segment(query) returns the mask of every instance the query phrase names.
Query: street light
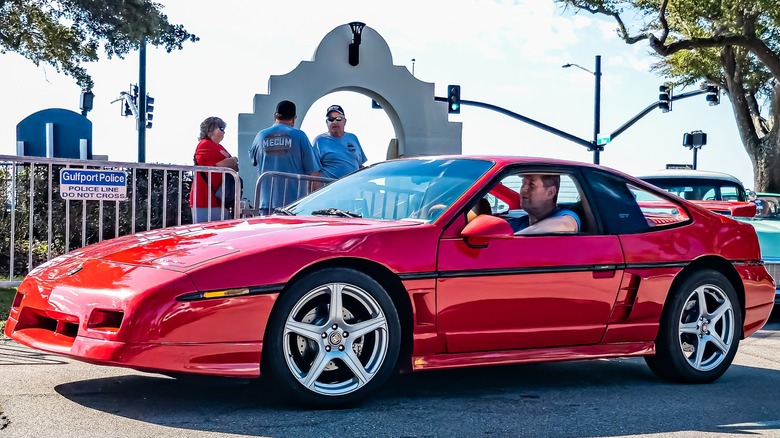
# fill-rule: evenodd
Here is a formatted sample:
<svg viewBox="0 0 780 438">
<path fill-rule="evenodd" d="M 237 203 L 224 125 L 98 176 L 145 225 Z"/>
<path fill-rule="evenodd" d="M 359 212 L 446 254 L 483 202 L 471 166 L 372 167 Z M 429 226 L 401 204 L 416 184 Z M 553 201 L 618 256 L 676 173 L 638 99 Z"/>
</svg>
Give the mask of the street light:
<svg viewBox="0 0 780 438">
<path fill-rule="evenodd" d="M 600 151 L 602 150 L 602 146 L 598 143 L 600 128 L 600 104 L 601 72 L 601 55 L 595 55 L 595 71 L 590 70 L 577 64 L 571 63 L 563 64 L 563 68 L 575 67 L 594 75 L 595 79 L 594 115 L 594 126 L 592 146 L 589 150 L 593 150 L 593 164 L 600 164 Z"/>
</svg>

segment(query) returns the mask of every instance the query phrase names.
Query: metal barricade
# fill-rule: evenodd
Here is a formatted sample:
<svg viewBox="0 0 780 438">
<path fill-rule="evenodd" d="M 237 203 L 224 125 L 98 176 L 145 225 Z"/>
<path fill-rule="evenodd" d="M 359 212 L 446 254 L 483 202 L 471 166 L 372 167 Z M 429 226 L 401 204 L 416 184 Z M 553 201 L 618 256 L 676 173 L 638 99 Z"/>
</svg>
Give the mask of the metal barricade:
<svg viewBox="0 0 780 438">
<path fill-rule="evenodd" d="M 258 215 L 267 215 L 272 214 L 275 208 L 279 208 L 290 204 L 335 180 L 330 178 L 273 171 L 261 173 L 255 183 L 254 198 L 251 209 L 247 208 L 242 210 L 242 217 L 248 217 Z"/>
<path fill-rule="evenodd" d="M 212 192 L 212 178 L 219 173 L 223 179 L 230 174 L 239 182 L 239 174 L 231 169 L 216 167 L 171 165 L 0 155 L 0 202 L 4 207 L 0 215 L 0 287 L 18 286 L 25 275 L 35 267 L 54 257 L 96 242 L 142 231 L 192 223 L 192 215 L 189 199 L 191 190 L 198 190 L 198 184 L 206 184 Z M 60 185 L 62 169 L 78 169 L 124 173 L 126 199 L 106 200 L 78 199 L 79 193 L 64 192 L 71 198 L 65 200 Z M 242 217 L 240 184 L 236 184 L 235 203 L 230 208 L 236 217 Z M 227 218 L 225 208 L 215 220 Z M 207 208 L 211 208 L 210 196 Z"/>
</svg>

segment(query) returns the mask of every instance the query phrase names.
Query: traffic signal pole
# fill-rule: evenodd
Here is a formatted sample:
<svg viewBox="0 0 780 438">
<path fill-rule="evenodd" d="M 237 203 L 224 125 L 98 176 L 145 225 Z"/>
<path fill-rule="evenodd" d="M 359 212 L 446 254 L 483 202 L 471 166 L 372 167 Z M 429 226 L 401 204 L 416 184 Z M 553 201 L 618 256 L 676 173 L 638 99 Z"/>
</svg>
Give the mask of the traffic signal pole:
<svg viewBox="0 0 780 438">
<path fill-rule="evenodd" d="M 590 148 L 591 146 L 591 142 L 560 130 L 545 124 L 519 114 L 498 106 L 482 102 L 466 100 L 460 100 L 461 105 L 466 105 L 478 107 L 495 111 L 528 124 L 559 136 L 580 145 Z M 435 101 L 444 102 L 448 102 L 447 97 L 434 97 Z"/>
<path fill-rule="evenodd" d="M 535 120 L 498 106 L 482 102 L 461 99 L 460 104 L 492 110 L 523 122 L 558 136 L 594 151 L 594 164 L 599 164 L 599 151 L 603 150 L 603 146 L 597 144 L 597 139 L 599 127 L 600 97 L 597 93 L 597 110 L 594 122 L 594 141 L 589 141 L 581 138 Z M 653 110 L 659 107 L 660 100 L 653 103 L 623 124 L 610 135 L 610 141 L 618 136 L 643 117 L 650 113 Z M 712 90 L 696 90 L 676 95 L 674 95 L 670 100 L 675 101 L 707 93 L 712 93 Z M 434 101 L 450 103 L 447 97 L 434 97 Z M 600 92 L 600 85 L 598 89 Z"/>
<path fill-rule="evenodd" d="M 600 132 L 601 98 L 601 56 L 596 54 L 595 61 L 595 70 L 594 74 L 595 80 L 594 117 L 594 128 L 592 144 L 593 156 L 593 164 L 600 164 L 600 151 L 604 148 L 598 144 L 598 137 Z"/>
<path fill-rule="evenodd" d="M 610 134 L 610 139 L 613 139 L 622 133 L 643 117 L 655 109 L 659 107 L 660 100 L 648 106 L 626 122 Z M 671 102 L 707 93 L 707 90 L 697 90 L 671 96 Z"/>
<path fill-rule="evenodd" d="M 146 42 L 144 38 L 140 45 L 139 54 L 139 91 L 137 105 L 138 113 L 136 118 L 138 134 L 138 163 L 145 163 L 146 129 L 146 113 L 147 109 L 146 100 Z"/>
</svg>

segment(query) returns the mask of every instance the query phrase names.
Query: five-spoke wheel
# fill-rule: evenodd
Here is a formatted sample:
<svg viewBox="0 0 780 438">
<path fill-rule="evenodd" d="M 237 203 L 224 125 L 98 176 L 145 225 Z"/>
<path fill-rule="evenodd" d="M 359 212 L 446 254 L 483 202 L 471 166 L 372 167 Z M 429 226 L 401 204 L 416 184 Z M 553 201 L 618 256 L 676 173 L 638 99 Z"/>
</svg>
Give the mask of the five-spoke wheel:
<svg viewBox="0 0 780 438">
<path fill-rule="evenodd" d="M 360 400 L 383 384 L 393 371 L 400 347 L 400 326 L 397 313 L 391 299 L 380 284 L 364 273 L 347 268 L 332 268 L 319 271 L 303 278 L 282 294 L 269 322 L 264 363 L 272 379 L 283 388 L 292 399 L 309 405 L 332 407 L 348 405 Z"/>
<path fill-rule="evenodd" d="M 737 296 L 730 282 L 720 273 L 710 270 L 703 270 L 693 274 L 684 281 L 677 290 L 671 292 L 664 309 L 656 343 L 656 356 L 646 358 L 648 364 L 655 373 L 664 378 L 675 381 L 694 383 L 701 383 L 714 381 L 722 375 L 730 365 L 736 353 L 741 333 L 742 317 Z"/>
</svg>

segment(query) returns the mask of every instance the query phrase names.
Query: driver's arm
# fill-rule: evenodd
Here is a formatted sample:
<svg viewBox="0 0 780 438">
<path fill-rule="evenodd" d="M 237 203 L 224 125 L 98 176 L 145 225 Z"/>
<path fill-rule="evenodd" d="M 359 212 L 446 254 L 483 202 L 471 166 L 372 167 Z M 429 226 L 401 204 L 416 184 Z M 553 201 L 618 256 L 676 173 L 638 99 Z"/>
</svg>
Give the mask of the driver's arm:
<svg viewBox="0 0 780 438">
<path fill-rule="evenodd" d="M 560 216 L 546 218 L 526 228 L 515 233 L 516 235 L 527 234 L 563 233 L 575 233 L 579 231 L 578 223 L 575 218 L 568 214 Z"/>
</svg>

